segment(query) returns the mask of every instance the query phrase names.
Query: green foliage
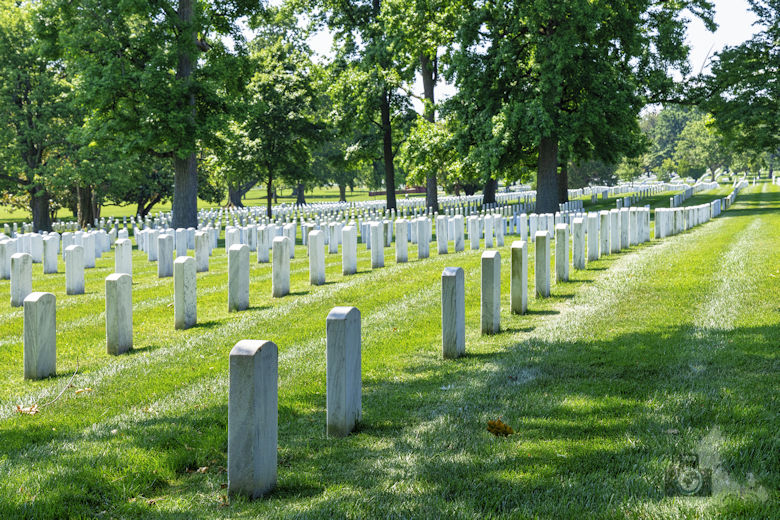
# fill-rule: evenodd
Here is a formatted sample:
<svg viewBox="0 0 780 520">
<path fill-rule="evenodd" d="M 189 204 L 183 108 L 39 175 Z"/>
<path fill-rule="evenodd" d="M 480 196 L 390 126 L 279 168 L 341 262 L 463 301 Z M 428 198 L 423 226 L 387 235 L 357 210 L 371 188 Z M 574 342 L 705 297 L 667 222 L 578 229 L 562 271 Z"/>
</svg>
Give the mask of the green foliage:
<svg viewBox="0 0 780 520">
<path fill-rule="evenodd" d="M 644 165 L 649 169 L 654 170 L 660 167 L 665 159 L 673 159 L 675 152 L 683 130 L 689 122 L 701 116 L 700 112 L 694 108 L 677 105 L 669 105 L 656 112 L 652 111 L 643 115 L 640 125 L 649 142 L 649 147 L 643 158 Z"/>
<path fill-rule="evenodd" d="M 753 38 L 739 45 L 726 48 L 717 54 L 713 62 L 711 74 L 701 77 L 702 84 L 699 89 L 700 103 L 715 116 L 714 123 L 736 149 L 777 154 L 780 149 L 780 64 L 780 3 L 776 0 L 749 0 L 752 9 L 758 18 L 757 27 L 761 28 Z"/>
<path fill-rule="evenodd" d="M 686 8 L 711 26 L 711 3 L 701 0 L 676 2 L 567 0 L 558 2 L 461 3 L 462 15 L 449 56 L 452 64 L 448 73 L 459 90 L 448 104 L 448 110 L 458 113 L 460 123 L 456 135 L 459 151 L 485 175 L 499 175 L 519 163 L 538 164 L 539 172 L 538 204 L 549 208 L 558 195 L 552 188 L 558 183 L 540 180 L 555 177 L 556 147 L 560 159 L 578 161 L 595 159 L 614 164 L 624 155 L 637 156 L 644 144 L 636 117 L 645 104 L 680 95 L 672 75 L 675 70 L 686 73 L 688 48 L 685 44 Z M 553 157 L 552 163 L 543 163 L 538 157 Z"/>
<path fill-rule="evenodd" d="M 263 18 L 254 18 L 256 37 L 250 42 L 244 70 L 251 71 L 247 83 L 240 87 L 241 95 L 234 100 L 231 107 L 231 119 L 226 126 L 215 133 L 205 165 L 223 184 L 234 185 L 262 181 L 270 188 L 276 180 L 293 186 L 313 180 L 312 154 L 322 139 L 321 107 L 323 102 L 321 70 L 311 59 L 311 52 L 305 42 L 305 36 L 297 30 L 295 17 L 286 7 L 266 10 Z"/>
<path fill-rule="evenodd" d="M 69 168 L 67 138 L 73 114 L 70 98 L 72 91 L 70 82 L 61 63 L 44 56 L 41 42 L 34 30 L 34 20 L 37 14 L 33 4 L 21 4 L 12 0 L 0 0 L 0 188 L 10 193 L 30 195 L 31 204 L 41 203 L 44 214 L 48 212 L 50 192 L 55 189 L 54 177 Z M 47 222 L 36 222 L 36 227 L 47 228 Z"/>
<path fill-rule="evenodd" d="M 731 153 L 723 137 L 718 129 L 714 127 L 711 116 L 701 114 L 688 122 L 682 132 L 676 146 L 674 157 L 678 165 L 678 174 L 683 177 L 688 177 L 699 178 L 709 168 L 713 177 L 718 169 L 729 165 L 731 158 Z"/>
<path fill-rule="evenodd" d="M 436 172 L 438 176 L 438 183 L 445 185 L 451 185 L 462 179 L 461 166 L 455 149 L 452 144 L 452 133 L 448 125 L 451 121 L 442 120 L 432 123 L 423 118 L 418 118 L 410 131 L 409 136 L 402 146 L 400 154 L 400 162 L 407 171 L 407 179 L 410 184 L 424 185 L 426 176 L 431 172 Z"/>
</svg>

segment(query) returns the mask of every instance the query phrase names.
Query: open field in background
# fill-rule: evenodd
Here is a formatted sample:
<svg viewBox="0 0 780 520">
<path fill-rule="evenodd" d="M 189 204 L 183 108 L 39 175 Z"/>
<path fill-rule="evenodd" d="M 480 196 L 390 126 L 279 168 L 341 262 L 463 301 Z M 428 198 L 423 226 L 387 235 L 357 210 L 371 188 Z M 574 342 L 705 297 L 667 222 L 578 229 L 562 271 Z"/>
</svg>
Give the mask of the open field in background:
<svg viewBox="0 0 780 520">
<path fill-rule="evenodd" d="M 339 198 L 339 192 L 337 187 L 333 188 L 317 188 L 306 192 L 307 203 L 324 202 L 337 202 Z M 30 211 L 14 209 L 0 205 L 0 224 L 7 222 L 14 222 L 31 221 Z M 125 216 L 129 217 L 135 215 L 136 205 L 119 206 L 113 205 L 103 205 L 101 217 L 120 217 Z M 244 200 L 244 206 L 266 206 L 266 200 L 265 189 L 261 187 L 250 190 Z M 347 190 L 346 195 L 347 200 L 351 202 L 370 200 L 385 200 L 385 196 L 368 196 L 369 190 L 362 188 L 351 191 Z M 291 189 L 279 190 L 278 204 L 285 203 L 292 204 L 296 202 L 296 198 L 290 195 Z M 160 212 L 171 212 L 172 201 L 154 205 L 150 214 L 156 215 Z M 216 208 L 227 205 L 227 198 L 219 205 L 206 202 L 198 199 L 198 209 Z M 72 213 L 66 209 L 60 209 L 57 214 L 57 218 L 64 220 L 74 220 Z M 424 197 L 424 194 L 410 194 L 409 197 Z M 405 195 L 396 195 L 400 199 Z"/>
<path fill-rule="evenodd" d="M 316 188 L 306 193 L 307 203 L 330 202 L 338 202 L 339 196 L 338 188 Z M 14 209 L 0 205 L 0 224 L 13 222 L 32 221 L 29 211 Z M 126 206 L 104 205 L 102 209 L 101 217 L 111 217 L 134 216 L 136 207 L 132 205 Z M 265 190 L 261 187 L 250 190 L 243 200 L 245 206 L 266 206 Z M 696 196 L 693 203 L 687 201 L 686 205 L 696 204 L 707 201 L 705 197 L 710 196 L 710 200 L 726 194 L 730 192 L 731 183 L 723 183 L 720 190 L 712 190 Z M 350 192 L 348 189 L 346 195 L 347 201 L 354 202 L 372 200 L 385 200 L 385 196 L 368 196 L 369 190 L 360 188 Z M 616 199 L 630 194 L 626 194 L 619 197 L 611 197 L 605 203 L 600 200 L 595 206 L 590 203 L 590 196 L 580 197 L 584 202 L 585 209 L 589 211 L 614 208 Z M 653 196 L 638 203 L 643 205 L 650 204 L 653 208 L 657 205 L 668 208 L 668 197 L 681 192 L 676 191 Z M 150 214 L 156 215 L 160 212 L 171 212 L 171 201 L 155 205 Z M 66 209 L 61 209 L 56 216 L 62 220 L 74 220 L 72 213 Z M 278 203 L 294 204 L 296 200 L 294 196 L 279 196 Z M 198 209 L 216 208 L 220 206 L 198 200 Z M 424 197 L 424 194 L 409 194 L 409 198 Z M 282 195 L 290 195 L 290 189 L 280 190 Z M 399 200 L 406 196 L 397 194 Z M 222 207 L 227 203 L 223 200 Z M 440 197 L 447 195 L 440 193 Z"/>
<path fill-rule="evenodd" d="M 501 251 L 502 333 L 492 336 L 479 336 L 480 250 L 438 256 L 433 246 L 431 259 L 395 265 L 393 248 L 385 249 L 385 268 L 371 272 L 369 252 L 359 243 L 358 275 L 341 276 L 341 255 L 326 255 L 327 286 L 310 287 L 305 247 L 298 245 L 292 265 L 291 296 L 271 299 L 271 265 L 252 262 L 249 311 L 227 314 L 227 260 L 223 249 L 214 250 L 210 272 L 198 274 L 198 327 L 185 331 L 173 330 L 172 278 L 156 279 L 156 266 L 134 250 L 134 351 L 120 357 L 107 356 L 104 344 L 104 278 L 113 271 L 113 253 L 105 254 L 87 274 L 85 295 L 66 296 L 62 261 L 59 274 L 42 276 L 40 263 L 35 265 L 33 289 L 57 294 L 58 377 L 34 382 L 22 380 L 22 310 L 8 307 L 9 281 L 0 285 L 0 385 L 0 518 L 380 518 L 714 518 L 776 518 L 780 487 L 780 407 L 778 401 L 780 309 L 780 188 L 764 182 L 743 190 L 734 205 L 718 219 L 684 233 L 599 259 L 583 271 L 571 271 L 572 282 L 552 285 L 552 298 L 534 299 L 534 246 L 529 251 L 529 314 L 509 315 L 510 235 Z M 226 497 L 228 352 L 240 339 L 269 339 L 279 346 L 279 487 L 267 498 L 253 502 Z M 363 422 L 356 433 L 342 440 L 325 437 L 325 316 L 336 305 L 355 305 L 362 313 Z M 445 266 L 462 266 L 466 275 L 467 356 L 456 360 L 441 360 L 440 275 Z M 685 453 L 703 453 L 714 469 L 715 496 L 702 498 L 667 497 L 664 492 L 664 472 Z M 78 365 L 78 374 L 60 399 L 33 416 L 16 414 L 14 406 L 51 401 L 66 384 Z M 515 429 L 516 434 L 499 439 L 486 431 L 486 421 L 499 418 Z M 726 187 L 691 198 L 685 205 L 701 203 L 731 191 Z M 667 208 L 669 193 L 653 202 Z"/>
</svg>

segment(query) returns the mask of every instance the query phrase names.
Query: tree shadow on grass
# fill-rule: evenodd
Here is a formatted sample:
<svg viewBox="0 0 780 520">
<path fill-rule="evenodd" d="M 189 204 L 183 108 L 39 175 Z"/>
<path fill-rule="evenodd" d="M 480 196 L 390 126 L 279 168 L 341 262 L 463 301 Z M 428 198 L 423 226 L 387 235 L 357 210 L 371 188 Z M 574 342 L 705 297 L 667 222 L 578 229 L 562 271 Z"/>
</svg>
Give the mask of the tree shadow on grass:
<svg viewBox="0 0 780 520">
<path fill-rule="evenodd" d="M 314 391 L 280 401 L 278 487 L 266 498 L 255 501 L 233 498 L 227 508 L 219 504 L 225 482 L 227 434 L 227 396 L 182 411 L 134 417 L 115 435 L 110 426 L 63 433 L 56 442 L 86 448 L 61 451 L 54 462 L 43 448 L 7 454 L 8 467 L 35 466 L 41 494 L 23 510 L 0 505 L 2 518 L 75 516 L 92 517 L 106 511 L 112 516 L 178 519 L 193 515 L 193 507 L 210 516 L 405 517 L 445 517 L 455 508 L 462 517 L 607 517 L 664 500 L 663 479 L 668 460 L 692 448 L 715 425 L 741 439 L 738 449 L 723 453 L 729 472 L 739 477 L 753 471 L 760 484 L 771 489 L 772 459 L 766 456 L 778 424 L 770 409 L 752 407 L 754 399 L 772 387 L 772 361 L 780 326 L 696 331 L 704 337 L 727 334 L 730 343 L 705 361 L 705 373 L 699 376 L 689 368 L 701 353 L 690 345 L 692 334 L 689 326 L 634 332 L 594 341 L 548 342 L 534 338 L 492 353 L 466 354 L 464 363 L 422 355 L 421 363 L 363 380 L 363 420 L 354 434 L 340 440 L 325 435 L 324 393 Z M 486 421 L 499 417 L 518 432 L 504 439 L 487 433 Z M 28 440 L 14 445 L 33 447 L 39 434 L 21 427 L 6 429 L 3 434 Z M 185 500 L 158 509 L 140 497 L 173 497 L 181 494 Z M 203 475 L 190 471 L 207 466 Z"/>
<path fill-rule="evenodd" d="M 223 322 L 216 320 L 210 320 L 206 321 L 200 321 L 191 327 L 191 329 L 211 329 L 220 326 Z M 248 310 L 252 309 L 251 305 Z"/>
</svg>

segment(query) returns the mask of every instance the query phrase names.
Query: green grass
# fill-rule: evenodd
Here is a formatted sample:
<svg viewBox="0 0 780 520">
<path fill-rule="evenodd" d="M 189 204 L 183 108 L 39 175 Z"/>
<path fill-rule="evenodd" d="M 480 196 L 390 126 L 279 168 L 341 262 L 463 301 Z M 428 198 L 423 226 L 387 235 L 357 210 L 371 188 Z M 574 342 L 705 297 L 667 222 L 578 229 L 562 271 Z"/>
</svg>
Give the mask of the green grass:
<svg viewBox="0 0 780 520">
<path fill-rule="evenodd" d="M 306 192 L 306 203 L 338 202 L 339 198 L 338 188 L 318 187 Z M 29 211 L 16 209 L 0 205 L 0 224 L 16 222 L 31 222 L 31 216 Z M 115 205 L 104 205 L 101 210 L 101 217 L 130 217 L 135 215 L 136 205 L 121 206 Z M 243 202 L 246 207 L 266 206 L 266 194 L 264 188 L 254 188 L 246 194 Z M 603 201 L 599 197 L 599 202 L 595 205 L 591 204 L 590 197 L 580 197 L 584 202 L 585 210 L 592 211 L 615 208 L 616 200 L 630 194 L 623 194 Z M 385 196 L 369 196 L 369 189 L 359 188 L 352 191 L 347 190 L 346 199 L 350 202 L 385 200 Z M 668 197 L 681 192 L 668 192 L 643 199 L 638 203 L 642 205 L 649 204 L 653 207 L 668 207 Z M 278 203 L 295 204 L 296 198 L 291 195 L 290 189 L 284 189 L 279 191 Z M 171 200 L 154 206 L 151 215 L 171 211 Z M 212 204 L 198 199 L 198 209 L 207 209 L 226 205 L 227 199 L 219 204 Z M 57 218 L 64 221 L 74 220 L 72 213 L 66 209 L 60 209 L 57 214 Z M 703 193 L 723 192 L 724 195 L 730 192 L 730 184 L 723 184 L 720 190 L 713 190 Z M 424 194 L 410 194 L 408 198 L 424 197 Z M 399 199 L 406 196 L 398 195 Z M 691 205 L 688 201 L 685 205 Z"/>
<path fill-rule="evenodd" d="M 325 188 L 317 187 L 305 193 L 307 203 L 338 202 L 339 198 L 338 188 Z M 27 222 L 31 221 L 30 211 L 15 209 L 0 204 L 0 224 L 15 222 Z M 130 217 L 135 215 L 136 205 L 128 205 L 122 206 L 107 204 L 101 208 L 101 217 Z M 248 192 L 243 200 L 244 206 L 266 206 L 265 188 L 254 188 Z M 352 202 L 374 200 L 385 200 L 385 196 L 369 196 L 369 189 L 359 188 L 352 191 L 347 189 L 346 196 L 347 201 Z M 296 198 L 291 195 L 291 189 L 283 189 L 279 191 L 278 203 L 295 204 Z M 171 212 L 172 201 L 167 201 L 156 205 L 152 208 L 151 215 L 156 215 L 160 212 Z M 227 205 L 227 198 L 219 204 L 209 203 L 198 199 L 198 209 L 206 209 L 219 207 Z M 55 216 L 62 221 L 74 220 L 72 213 L 66 209 L 60 209 Z M 424 194 L 410 194 L 409 197 L 424 197 Z M 405 195 L 398 195 L 399 199 Z"/>
<path fill-rule="evenodd" d="M 0 307 L 0 518 L 501 518 L 776 518 L 780 484 L 778 465 L 778 339 L 780 335 L 780 188 L 764 183 L 745 189 L 725 215 L 688 232 L 605 257 L 572 274 L 572 282 L 553 285 L 551 299 L 533 299 L 533 245 L 529 254 L 529 314 L 509 315 L 509 236 L 502 255 L 502 333 L 492 336 L 479 336 L 480 251 L 447 255 L 395 265 L 392 247 L 384 251 L 387 267 L 371 272 L 368 251 L 359 243 L 359 274 L 341 277 L 339 255 L 326 256 L 327 286 L 310 287 L 304 247 L 298 245 L 292 267 L 291 296 L 271 299 L 270 264 L 252 264 L 249 311 L 227 314 L 225 250 L 215 250 L 209 273 L 198 274 L 198 327 L 182 332 L 173 330 L 172 278 L 157 280 L 155 266 L 134 252 L 134 351 L 115 358 L 104 353 L 103 279 L 113 271 L 113 254 L 106 254 L 87 275 L 87 295 L 65 296 L 63 274 L 41 276 L 39 264 L 34 267 L 34 290 L 54 291 L 58 300 L 58 377 L 34 382 L 22 380 L 22 310 Z M 239 339 L 270 339 L 279 345 L 279 485 L 269 497 L 255 501 L 225 497 L 226 472 L 228 352 Z M 362 313 L 363 422 L 356 433 L 340 440 L 325 436 L 325 316 L 336 305 L 355 305 Z M 731 492 L 704 498 L 666 497 L 663 478 L 669 463 L 707 440 L 715 444 L 720 483 L 727 473 Z M 466 274 L 467 355 L 457 360 L 440 359 L 440 274 L 445 266 L 462 266 Z M 49 402 L 65 386 L 78 363 L 79 372 L 61 399 L 32 416 L 14 413 L 15 405 Z M 486 432 L 487 421 L 499 417 L 518 433 L 499 439 Z M 9 281 L 0 281 L 0 294 L 9 294 Z"/>
</svg>

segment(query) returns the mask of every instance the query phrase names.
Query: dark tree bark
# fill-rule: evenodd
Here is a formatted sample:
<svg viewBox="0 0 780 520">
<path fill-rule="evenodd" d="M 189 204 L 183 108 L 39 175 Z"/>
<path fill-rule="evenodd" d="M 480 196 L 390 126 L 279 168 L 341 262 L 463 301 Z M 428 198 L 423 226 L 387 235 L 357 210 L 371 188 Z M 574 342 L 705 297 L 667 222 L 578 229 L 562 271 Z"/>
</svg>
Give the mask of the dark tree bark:
<svg viewBox="0 0 780 520">
<path fill-rule="evenodd" d="M 161 194 L 156 193 L 148 200 L 139 200 L 137 203 L 137 209 L 136 214 L 143 218 L 151 211 L 152 207 L 158 203 L 162 198 Z"/>
<path fill-rule="evenodd" d="M 305 197 L 305 191 L 304 186 L 302 183 L 298 183 L 296 187 L 296 204 L 300 205 L 304 205 L 306 204 Z"/>
<path fill-rule="evenodd" d="M 568 161 L 562 161 L 560 168 L 560 171 L 558 179 L 558 199 L 559 203 L 568 202 Z"/>
<path fill-rule="evenodd" d="M 41 188 L 35 188 L 30 194 L 31 209 L 33 220 L 33 231 L 39 232 L 42 231 L 51 231 L 52 227 L 51 223 L 50 206 L 50 197 L 47 191 Z"/>
<path fill-rule="evenodd" d="M 462 186 L 464 193 L 468 196 L 474 195 L 478 189 L 478 185 L 474 184 L 463 184 Z"/>
<path fill-rule="evenodd" d="M 197 162 L 194 136 L 189 136 L 191 140 L 191 152 L 184 158 L 174 155 L 173 163 L 174 169 L 174 193 L 172 210 L 173 216 L 173 228 L 197 227 Z M 197 53 L 197 36 L 193 27 L 193 0 L 179 0 L 178 7 L 178 21 L 181 29 L 176 78 L 184 84 L 186 93 L 185 103 L 190 112 L 191 125 L 194 129 L 195 103 L 195 95 L 192 87 L 193 59 Z"/>
<path fill-rule="evenodd" d="M 392 129 L 390 115 L 390 96 L 386 88 L 383 92 L 380 105 L 381 119 L 381 125 L 383 137 L 383 152 L 385 175 L 386 201 L 387 209 L 396 209 L 395 183 L 393 153 L 392 142 Z"/>
<path fill-rule="evenodd" d="M 339 187 L 339 201 L 342 202 L 346 202 L 346 185 L 344 184 L 340 184 Z"/>
<path fill-rule="evenodd" d="M 254 187 L 257 183 L 257 181 L 251 181 L 246 183 L 235 185 L 228 185 L 228 193 L 229 203 L 231 206 L 240 208 L 244 207 L 242 200 L 246 193 Z"/>
<path fill-rule="evenodd" d="M 498 185 L 498 179 L 489 178 L 486 182 L 483 189 L 483 204 L 492 204 L 496 202 L 496 198 L 495 197 Z"/>
<path fill-rule="evenodd" d="M 275 192 L 273 186 L 273 175 L 270 169 L 269 170 L 267 181 L 267 215 L 270 219 L 272 216 L 272 207 L 275 196 Z"/>
<path fill-rule="evenodd" d="M 434 93 L 436 78 L 436 70 L 435 58 L 432 63 L 431 57 L 425 53 L 421 53 L 420 57 L 424 99 L 428 102 L 425 107 L 423 117 L 431 123 L 435 123 Z M 426 176 L 426 207 L 438 211 L 437 172 L 431 171 Z"/>
<path fill-rule="evenodd" d="M 558 151 L 558 145 L 557 138 L 551 137 L 542 137 L 539 148 L 539 157 L 537 178 L 536 213 L 555 213 L 558 209 L 558 177 L 557 173 Z"/>
<path fill-rule="evenodd" d="M 79 226 L 83 228 L 89 226 L 93 226 L 96 216 L 94 210 L 95 208 L 93 200 L 93 190 L 91 186 L 77 186 L 78 206 L 78 218 Z"/>
</svg>

